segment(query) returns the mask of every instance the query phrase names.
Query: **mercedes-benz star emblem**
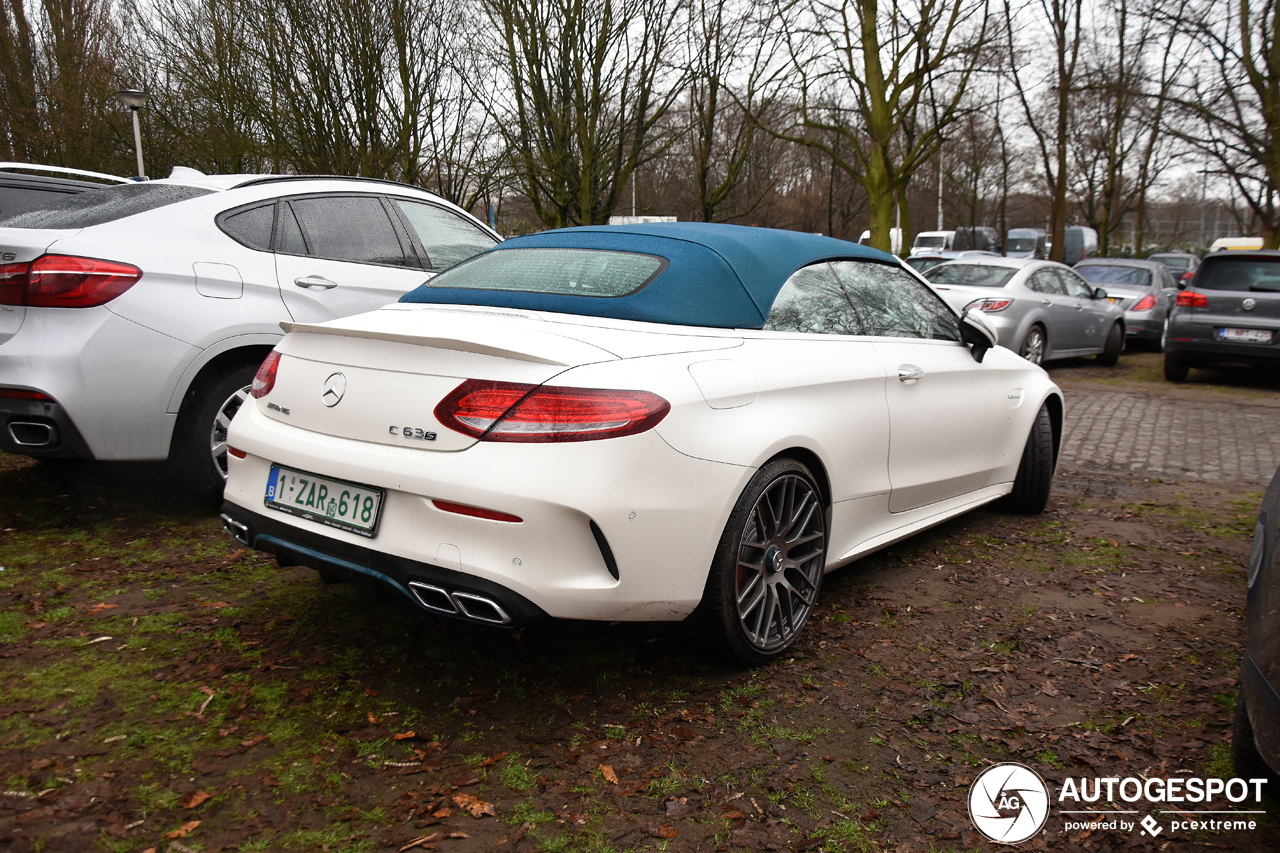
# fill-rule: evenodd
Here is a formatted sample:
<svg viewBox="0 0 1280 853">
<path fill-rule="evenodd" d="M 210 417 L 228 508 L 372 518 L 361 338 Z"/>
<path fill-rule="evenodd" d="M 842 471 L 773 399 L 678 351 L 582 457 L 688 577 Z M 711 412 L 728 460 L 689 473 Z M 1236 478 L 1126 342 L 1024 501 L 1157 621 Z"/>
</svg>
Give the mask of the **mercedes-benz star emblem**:
<svg viewBox="0 0 1280 853">
<path fill-rule="evenodd" d="M 326 406 L 331 408 L 337 405 L 343 398 L 346 388 L 346 376 L 340 372 L 331 374 L 324 382 L 321 395 L 322 401 Z"/>
</svg>

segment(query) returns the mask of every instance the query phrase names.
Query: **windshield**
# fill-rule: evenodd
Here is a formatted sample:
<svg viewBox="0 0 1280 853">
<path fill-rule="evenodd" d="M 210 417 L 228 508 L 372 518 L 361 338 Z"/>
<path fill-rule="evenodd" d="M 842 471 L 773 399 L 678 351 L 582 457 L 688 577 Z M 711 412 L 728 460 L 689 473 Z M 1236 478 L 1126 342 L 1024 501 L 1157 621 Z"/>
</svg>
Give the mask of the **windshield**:
<svg viewBox="0 0 1280 853">
<path fill-rule="evenodd" d="M 598 297 L 619 297 L 637 292 L 655 278 L 667 265 L 666 259 L 646 254 L 588 249 L 529 248 L 494 250 L 474 257 L 440 274 L 426 283 L 429 288 L 452 288 Z"/>
<path fill-rule="evenodd" d="M 1075 271 L 1084 278 L 1092 283 L 1126 285 L 1144 287 L 1150 287 L 1150 271 L 1134 267 L 1123 266 L 1087 265 L 1082 265 L 1075 266 Z"/>
<path fill-rule="evenodd" d="M 957 263 L 953 262 L 937 266 L 924 273 L 925 277 L 935 284 L 942 284 L 998 288 L 1003 286 L 1018 272 L 1018 268 L 992 265 Z"/>
<path fill-rule="evenodd" d="M 1227 258 L 1206 260 L 1195 281 L 1195 287 L 1199 289 L 1233 291 L 1280 292 L 1280 257 L 1274 258 Z"/>
<path fill-rule="evenodd" d="M 1185 271 L 1190 268 L 1190 259 L 1182 257 L 1154 257 L 1150 260 L 1154 260 L 1172 269 L 1180 272 Z"/>
<path fill-rule="evenodd" d="M 1038 242 L 1036 238 L 1016 237 L 1010 237 L 1008 240 L 1008 251 L 1029 252 L 1035 250 Z"/>
<path fill-rule="evenodd" d="M 917 248 L 936 248 L 940 249 L 945 247 L 946 239 L 944 235 L 920 235 L 916 237 L 913 245 Z"/>
</svg>

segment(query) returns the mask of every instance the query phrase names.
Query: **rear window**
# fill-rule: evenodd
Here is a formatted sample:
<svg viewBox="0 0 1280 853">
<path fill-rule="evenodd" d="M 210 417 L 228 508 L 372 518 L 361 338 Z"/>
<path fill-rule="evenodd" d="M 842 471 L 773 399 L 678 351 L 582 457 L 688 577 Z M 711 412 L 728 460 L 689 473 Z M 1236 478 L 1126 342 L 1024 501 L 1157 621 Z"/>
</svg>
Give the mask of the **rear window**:
<svg viewBox="0 0 1280 853">
<path fill-rule="evenodd" d="M 990 265 L 951 263 L 946 263 L 928 270 L 924 274 L 932 283 L 963 286 L 1002 287 L 1018 272 L 1018 268 Z"/>
<path fill-rule="evenodd" d="M 1100 284 L 1107 284 L 1126 285 L 1146 287 L 1150 286 L 1150 271 L 1139 268 L 1126 266 L 1086 265 L 1077 265 L 1074 270 L 1089 282 Z"/>
<path fill-rule="evenodd" d="M 92 190 L 53 201 L 38 209 L 18 213 L 0 218 L 0 226 L 36 229 L 75 229 L 103 224 L 193 198 L 209 194 L 212 190 L 179 185 L 151 183 L 134 183 Z"/>
<path fill-rule="evenodd" d="M 637 292 L 655 278 L 667 265 L 666 259 L 648 254 L 583 249 L 529 248 L 492 251 L 475 257 L 444 272 L 427 282 L 426 287 L 510 291 L 547 294 L 598 297 L 619 297 Z"/>
<path fill-rule="evenodd" d="M 1190 259 L 1181 257 L 1153 257 L 1150 259 L 1160 263 L 1176 271 L 1186 271 L 1190 266 Z"/>
<path fill-rule="evenodd" d="M 946 238 L 942 235 L 919 235 L 914 242 L 914 246 L 920 248 L 945 248 Z"/>
<path fill-rule="evenodd" d="M 1229 291 L 1280 292 L 1280 258 L 1225 258 L 1206 261 L 1194 283 L 1197 289 Z"/>
</svg>

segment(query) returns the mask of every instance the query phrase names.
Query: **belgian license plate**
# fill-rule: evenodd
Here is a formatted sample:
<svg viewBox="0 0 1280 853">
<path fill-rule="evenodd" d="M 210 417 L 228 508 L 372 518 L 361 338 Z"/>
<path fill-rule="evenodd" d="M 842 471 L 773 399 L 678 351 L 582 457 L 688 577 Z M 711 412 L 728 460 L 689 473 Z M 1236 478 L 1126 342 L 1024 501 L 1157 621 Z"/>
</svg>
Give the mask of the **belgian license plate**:
<svg viewBox="0 0 1280 853">
<path fill-rule="evenodd" d="M 1259 343 L 1267 344 L 1271 342 L 1272 334 L 1271 330 L 1259 329 L 1220 328 L 1217 333 L 1220 340 L 1236 342 Z"/>
<path fill-rule="evenodd" d="M 266 485 L 265 504 L 268 508 L 371 538 L 375 535 L 383 494 L 381 489 L 273 465 Z"/>
</svg>

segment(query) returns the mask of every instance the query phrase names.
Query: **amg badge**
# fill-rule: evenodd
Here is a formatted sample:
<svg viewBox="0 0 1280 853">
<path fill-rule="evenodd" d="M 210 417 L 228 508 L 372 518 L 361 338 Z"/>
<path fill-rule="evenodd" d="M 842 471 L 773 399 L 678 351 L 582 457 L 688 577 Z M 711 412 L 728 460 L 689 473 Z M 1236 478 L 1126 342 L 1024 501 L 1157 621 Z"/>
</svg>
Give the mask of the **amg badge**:
<svg viewBox="0 0 1280 853">
<path fill-rule="evenodd" d="M 405 427 L 398 427 L 393 425 L 388 428 L 391 435 L 401 435 L 406 438 L 410 439 L 426 441 L 435 441 L 437 437 L 437 433 L 430 431 L 425 431 L 419 428 Z"/>
</svg>

